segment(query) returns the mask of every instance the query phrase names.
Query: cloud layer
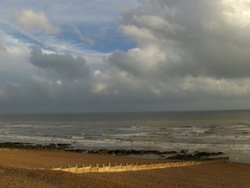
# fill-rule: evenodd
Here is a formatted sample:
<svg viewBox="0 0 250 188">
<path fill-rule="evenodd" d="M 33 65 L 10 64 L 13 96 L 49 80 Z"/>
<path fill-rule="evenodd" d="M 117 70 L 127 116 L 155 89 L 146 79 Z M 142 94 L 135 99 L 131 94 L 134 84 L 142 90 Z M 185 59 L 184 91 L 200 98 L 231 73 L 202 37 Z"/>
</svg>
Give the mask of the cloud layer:
<svg viewBox="0 0 250 188">
<path fill-rule="evenodd" d="M 249 108 L 250 90 L 250 40 L 249 36 L 250 26 L 250 0 L 209 0 L 180 0 L 176 1 L 168 0 L 155 1 L 151 0 L 140 0 L 137 6 L 126 10 L 123 14 L 117 29 L 137 45 L 125 51 L 113 51 L 106 54 L 95 51 L 76 51 L 63 48 L 59 43 L 49 48 L 35 47 L 30 43 L 24 42 L 5 31 L 1 32 L 0 55 L 1 62 L 0 77 L 0 104 L 10 111 L 24 107 L 27 112 L 34 108 L 38 111 L 66 111 L 70 112 L 81 111 L 148 110 L 186 110 L 211 109 Z M 20 12 L 19 24 L 27 29 L 37 28 L 45 33 L 50 34 L 63 29 L 55 27 L 46 15 L 40 11 L 36 12 L 29 9 L 28 12 Z M 75 27 L 75 32 L 82 42 L 88 40 L 92 45 L 96 44 L 91 39 L 82 35 L 83 31 Z"/>
</svg>

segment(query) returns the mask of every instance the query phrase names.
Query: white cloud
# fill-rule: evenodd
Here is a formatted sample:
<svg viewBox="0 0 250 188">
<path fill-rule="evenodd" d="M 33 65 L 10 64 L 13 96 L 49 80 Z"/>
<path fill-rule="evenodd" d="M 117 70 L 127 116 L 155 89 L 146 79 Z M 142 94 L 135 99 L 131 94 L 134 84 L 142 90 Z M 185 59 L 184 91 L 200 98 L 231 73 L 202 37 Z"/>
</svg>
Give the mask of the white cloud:
<svg viewBox="0 0 250 188">
<path fill-rule="evenodd" d="M 246 27 L 250 27 L 250 1 L 248 0 L 223 0 L 222 3 L 224 7 L 224 9 L 223 13 L 227 21 L 231 24 L 236 25 L 242 28 Z"/>
<path fill-rule="evenodd" d="M 59 29 L 56 27 L 52 25 L 52 24 L 44 13 L 40 11 L 39 12 L 33 11 L 35 10 L 27 9 L 29 10 L 24 10 L 17 12 L 16 19 L 18 24 L 24 29 L 29 31 L 42 32 L 50 33 L 51 34 L 59 32 Z"/>
<path fill-rule="evenodd" d="M 138 40 L 156 40 L 156 36 L 153 35 L 150 30 L 144 28 L 140 28 L 134 25 L 123 25 L 121 28 L 123 32 L 129 36 L 134 38 Z"/>
<path fill-rule="evenodd" d="M 102 83 L 98 83 L 95 85 L 94 86 L 92 90 L 93 93 L 97 94 L 103 92 L 105 92 L 107 88 L 108 87 L 104 84 Z"/>
</svg>

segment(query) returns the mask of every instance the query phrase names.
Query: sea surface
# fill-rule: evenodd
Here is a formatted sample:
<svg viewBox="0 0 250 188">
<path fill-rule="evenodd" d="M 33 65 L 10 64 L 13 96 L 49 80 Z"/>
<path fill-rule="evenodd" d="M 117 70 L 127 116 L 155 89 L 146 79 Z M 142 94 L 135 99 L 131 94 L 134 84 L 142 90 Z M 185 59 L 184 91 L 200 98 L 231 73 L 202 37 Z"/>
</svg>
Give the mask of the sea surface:
<svg viewBox="0 0 250 188">
<path fill-rule="evenodd" d="M 60 114 L 20 115 L 0 115 L 0 142 L 26 142 L 39 144 L 58 143 L 69 143 L 78 148 L 87 149 L 150 149 L 162 151 L 166 151 L 173 150 L 178 151 L 182 150 L 197 151 L 221 151 L 226 153 L 233 161 L 250 163 L 250 111 L 211 111 L 207 112 L 163 112 L 141 113 L 103 113 L 81 114 Z"/>
</svg>

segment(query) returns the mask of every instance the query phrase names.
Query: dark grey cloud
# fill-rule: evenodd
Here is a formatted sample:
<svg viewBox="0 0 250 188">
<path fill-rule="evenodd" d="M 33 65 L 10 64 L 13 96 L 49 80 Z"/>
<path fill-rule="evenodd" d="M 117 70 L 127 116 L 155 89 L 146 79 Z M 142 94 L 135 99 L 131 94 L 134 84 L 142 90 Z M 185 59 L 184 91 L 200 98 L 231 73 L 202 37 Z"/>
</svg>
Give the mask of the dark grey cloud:
<svg viewBox="0 0 250 188">
<path fill-rule="evenodd" d="M 37 48 L 33 48 L 31 54 L 31 63 L 35 66 L 43 69 L 47 69 L 47 70 L 52 72 L 53 73 L 63 77 L 67 77 L 72 79 L 87 78 L 90 74 L 90 70 L 86 63 L 85 59 L 81 57 L 77 57 L 75 58 L 71 55 L 66 54 L 66 55 L 51 54 L 47 54 L 43 53 L 41 49 Z"/>
</svg>

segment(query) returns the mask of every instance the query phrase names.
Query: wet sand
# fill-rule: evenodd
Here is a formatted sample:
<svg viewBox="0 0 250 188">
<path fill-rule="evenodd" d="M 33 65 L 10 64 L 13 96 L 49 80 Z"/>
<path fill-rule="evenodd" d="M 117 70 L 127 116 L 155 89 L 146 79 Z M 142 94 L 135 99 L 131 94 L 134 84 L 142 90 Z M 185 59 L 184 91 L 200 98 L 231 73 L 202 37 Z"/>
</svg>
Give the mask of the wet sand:
<svg viewBox="0 0 250 188">
<path fill-rule="evenodd" d="M 38 188 L 43 187 L 47 188 L 72 187 L 102 187 L 106 188 L 119 187 L 119 188 L 132 187 L 145 188 L 143 187 L 186 188 L 227 188 L 231 187 L 240 188 L 250 188 L 250 165 L 226 162 L 221 162 L 205 163 L 200 165 L 194 166 L 156 170 L 130 172 L 114 173 L 103 173 L 77 174 L 50 171 L 48 170 L 52 165 L 56 166 L 69 164 L 73 165 L 104 163 L 129 163 L 127 162 L 139 163 L 148 162 L 148 160 L 140 159 L 136 159 L 128 157 L 119 157 L 107 155 L 102 155 L 84 154 L 56 151 L 37 151 L 27 150 L 5 149 L 0 149 L 0 187 L 8 188 L 13 187 Z M 44 168 L 47 170 L 36 170 L 40 168 Z"/>
</svg>

